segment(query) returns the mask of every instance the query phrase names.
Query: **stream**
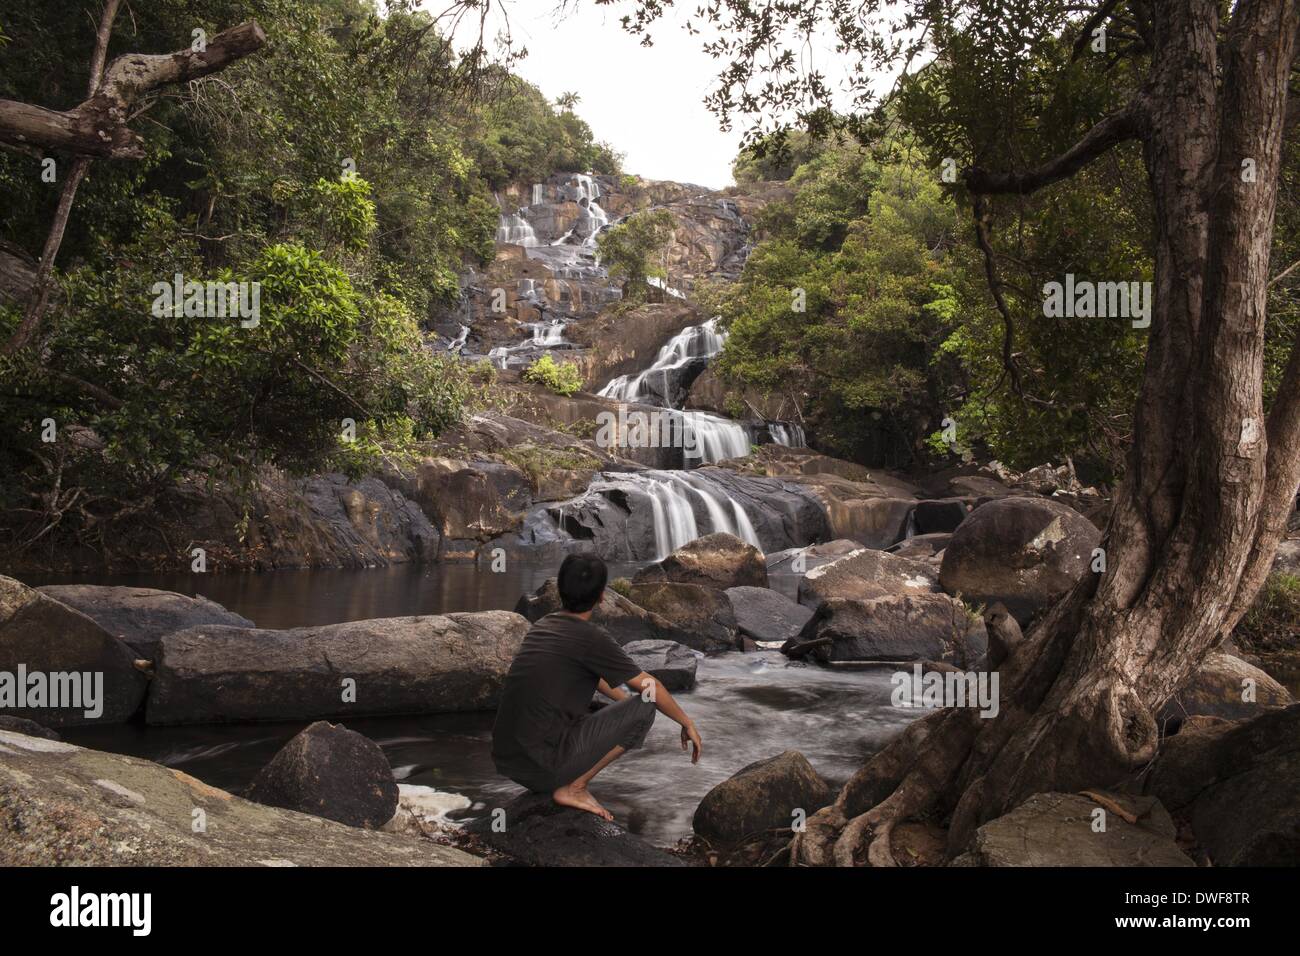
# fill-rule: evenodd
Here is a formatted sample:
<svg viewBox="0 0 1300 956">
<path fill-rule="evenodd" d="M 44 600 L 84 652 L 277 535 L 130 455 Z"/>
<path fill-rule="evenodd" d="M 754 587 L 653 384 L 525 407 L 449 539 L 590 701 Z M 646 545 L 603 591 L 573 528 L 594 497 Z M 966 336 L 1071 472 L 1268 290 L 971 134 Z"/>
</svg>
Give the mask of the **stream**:
<svg viewBox="0 0 1300 956">
<path fill-rule="evenodd" d="M 889 670 L 832 669 L 791 662 L 778 652 L 732 653 L 700 659 L 696 688 L 677 695 L 704 735 L 705 753 L 694 767 L 680 749 L 678 727 L 660 717 L 642 750 L 617 762 L 600 775 L 592 790 L 630 830 L 664 846 L 690 835 L 693 811 L 708 790 L 751 762 L 791 749 L 800 750 L 823 776 L 838 786 L 907 724 L 913 715 L 890 706 Z M 508 574 L 489 574 L 470 565 L 449 565 L 345 571 L 287 571 L 209 576 L 196 588 L 197 576 L 185 574 L 78 576 L 81 582 L 162 588 L 188 594 L 201 593 L 266 627 L 285 628 L 375 617 L 514 607 L 520 593 L 532 589 L 554 573 L 553 565 L 518 566 Z M 346 725 L 378 742 L 402 784 L 431 788 L 443 795 L 432 799 L 449 820 L 471 820 L 513 799 L 521 789 L 497 774 L 490 758 L 492 713 L 348 719 Z M 240 789 L 307 722 L 155 727 L 137 724 L 65 729 L 62 735 L 71 743 L 150 759 L 224 789 Z M 792 594 L 798 578 L 788 575 L 772 579 L 776 589 Z M 636 566 L 612 565 L 611 575 L 631 573 Z M 27 584 L 57 583 L 67 579 L 32 577 Z"/>
</svg>

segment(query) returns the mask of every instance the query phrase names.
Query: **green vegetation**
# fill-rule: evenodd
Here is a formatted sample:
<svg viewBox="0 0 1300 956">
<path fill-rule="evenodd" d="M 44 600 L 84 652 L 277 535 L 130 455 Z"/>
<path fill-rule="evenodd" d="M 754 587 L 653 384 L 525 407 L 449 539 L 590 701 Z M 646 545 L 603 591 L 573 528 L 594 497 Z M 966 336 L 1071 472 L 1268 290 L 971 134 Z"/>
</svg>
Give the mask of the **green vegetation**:
<svg viewBox="0 0 1300 956">
<path fill-rule="evenodd" d="M 599 254 L 611 277 L 623 281 L 623 300 L 633 304 L 645 301 L 650 289 L 650 278 L 666 279 L 667 271 L 663 258 L 673 237 L 675 222 L 672 215 L 665 209 L 635 213 L 624 221 L 605 230 L 598 237 Z"/>
<path fill-rule="evenodd" d="M 630 597 L 631 591 L 632 583 L 627 577 L 618 577 L 609 583 L 609 588 L 613 590 L 620 595 L 626 598 Z"/>
<path fill-rule="evenodd" d="M 98 535 L 196 473 L 242 488 L 265 466 L 300 474 L 336 468 L 358 475 L 383 460 L 402 460 L 462 417 L 492 386 L 483 374 L 428 349 L 422 329 L 433 311 L 458 300 L 460 270 L 491 258 L 498 213 L 492 189 L 569 168 L 618 173 L 618 156 L 597 143 L 568 98 L 560 109 L 499 66 L 474 78 L 413 0 L 385 3 L 382 14 L 371 0 L 172 0 L 118 16 L 109 55 L 188 48 L 196 26 L 210 34 L 255 17 L 268 35 L 266 47 L 209 78 L 166 90 L 133 125 L 144 140 L 145 157 L 135 161 L 97 161 L 79 190 L 57 261 L 57 287 L 37 344 L 0 361 L 0 510 L 19 519 L 4 531 L 19 547 Z M 0 73 L 0 97 L 64 110 L 84 96 L 93 38 L 85 0 L 13 0 L 5 9 L 5 68 Z M 0 243 L 36 256 L 48 231 L 68 163 L 59 159 L 54 183 L 43 180 L 40 157 L 0 150 Z M 259 305 L 256 320 L 169 301 L 159 293 L 179 276 L 183 282 L 229 284 Z M 0 304 L 0 341 L 18 328 L 22 303 Z M 554 370 L 555 387 L 570 395 L 576 369 Z"/>
<path fill-rule="evenodd" d="M 1286 573 L 1275 573 L 1269 577 L 1255 602 L 1234 630 L 1234 637 L 1247 649 L 1255 652 L 1296 651 L 1300 642 L 1300 576 Z"/>
<path fill-rule="evenodd" d="M 551 353 L 547 352 L 529 366 L 521 375 L 524 381 L 544 386 L 554 393 L 567 397 L 579 391 L 582 386 L 581 376 L 576 366 L 569 363 L 557 363 Z"/>
<path fill-rule="evenodd" d="M 500 456 L 517 467 L 527 475 L 535 493 L 539 491 L 543 482 L 556 471 L 595 471 L 601 467 L 600 461 L 594 456 L 578 448 L 565 449 L 526 444 L 503 450 Z"/>
</svg>

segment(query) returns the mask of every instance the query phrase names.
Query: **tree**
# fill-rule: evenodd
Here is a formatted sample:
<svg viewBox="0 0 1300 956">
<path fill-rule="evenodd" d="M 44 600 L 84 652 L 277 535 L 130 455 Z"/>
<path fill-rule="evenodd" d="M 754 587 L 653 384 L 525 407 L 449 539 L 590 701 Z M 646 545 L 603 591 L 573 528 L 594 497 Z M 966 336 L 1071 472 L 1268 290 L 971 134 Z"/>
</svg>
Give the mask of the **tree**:
<svg viewBox="0 0 1300 956">
<path fill-rule="evenodd" d="M 914 723 L 851 779 L 833 805 L 813 816 L 790 850 L 800 863 L 894 865 L 889 835 L 900 820 L 932 811 L 949 816 L 949 850 L 960 851 L 980 823 L 1009 810 L 1034 792 L 1110 785 L 1153 759 L 1160 741 L 1154 714 L 1246 612 L 1267 576 L 1300 480 L 1300 346 L 1295 342 L 1265 418 L 1264 353 L 1269 262 L 1300 8 L 1296 0 L 1242 0 L 1228 7 L 1211 0 L 1110 0 L 1079 7 L 1056 2 L 919 4 L 905 9 L 892 34 L 880 17 L 899 4 L 829 0 L 821 4 L 754 4 L 726 0 L 703 13 L 730 29 L 722 51 L 732 59 L 711 102 L 719 112 L 797 109 L 819 120 L 811 105 L 828 98 L 822 75 L 748 86 L 761 73 L 789 75 L 799 67 L 779 42 L 791 31 L 807 38 L 826 22 L 864 66 L 913 61 L 929 41 L 937 64 L 980 61 L 986 68 L 963 76 L 969 99 L 979 102 L 987 123 L 960 122 L 944 104 L 933 106 L 934 123 L 956 125 L 968 158 L 959 180 L 974 214 L 976 239 L 985 255 L 991 295 L 1007 322 L 1006 385 L 1017 388 L 1011 326 L 988 233 L 994 196 L 1027 196 L 1062 182 L 1128 142 L 1140 146 L 1149 181 L 1154 251 L 1154 303 L 1131 448 L 1103 539 L 1107 571 L 1087 577 L 1043 616 L 1001 665 L 1002 711 L 990 721 L 967 709 L 938 712 Z M 1030 72 L 1058 121 L 1062 93 L 1096 84 L 1115 100 L 1070 147 L 1022 160 L 1009 130 L 1029 126 L 1043 99 L 1013 99 Z M 627 23 L 643 32 L 664 12 L 662 1 L 642 0 Z M 919 89 L 926 76 L 904 70 L 897 89 Z"/>
<path fill-rule="evenodd" d="M 624 300 L 628 302 L 643 302 L 648 294 L 651 278 L 664 280 L 668 274 L 662 263 L 654 260 L 662 258 L 673 237 L 676 225 L 671 213 L 664 209 L 642 211 L 601 232 L 597 240 L 601 260 L 607 267 L 611 277 L 623 281 Z"/>
</svg>

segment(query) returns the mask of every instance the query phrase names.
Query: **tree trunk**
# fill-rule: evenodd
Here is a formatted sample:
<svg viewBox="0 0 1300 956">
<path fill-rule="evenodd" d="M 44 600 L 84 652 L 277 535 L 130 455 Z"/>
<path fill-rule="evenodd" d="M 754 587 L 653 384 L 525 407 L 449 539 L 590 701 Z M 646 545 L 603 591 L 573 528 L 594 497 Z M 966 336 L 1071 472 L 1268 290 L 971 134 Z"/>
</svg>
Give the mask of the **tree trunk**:
<svg viewBox="0 0 1300 956">
<path fill-rule="evenodd" d="M 925 812 L 950 815 L 949 852 L 963 850 L 978 825 L 1013 808 L 1034 792 L 1108 786 L 1130 775 L 1155 757 L 1160 734 L 1153 716 L 1240 618 L 1267 575 L 1300 475 L 1300 356 L 1295 353 L 1266 428 L 1262 409 L 1265 304 L 1287 92 L 1300 16 L 1296 0 L 1239 3 L 1221 48 L 1217 0 L 1173 0 L 1154 6 L 1152 71 L 1137 104 L 1142 117 L 1133 128 L 1142 140 L 1156 211 L 1155 305 L 1127 472 L 1117 492 L 1104 538 L 1108 571 L 1082 581 L 1039 621 L 1000 669 L 1004 703 L 997 718 L 982 720 L 974 710 L 943 711 L 919 720 L 854 776 L 833 806 L 814 816 L 793 847 L 792 859 L 807 864 L 894 865 L 889 836 L 895 822 Z M 971 182 L 1005 192 L 1027 192 L 1068 175 L 1080 167 L 1078 147 L 1042 169 L 1040 178 L 971 176 Z M 1105 146 L 1117 123 L 1092 140 Z M 1242 177 L 1245 160 L 1253 162 L 1254 180 Z"/>
</svg>

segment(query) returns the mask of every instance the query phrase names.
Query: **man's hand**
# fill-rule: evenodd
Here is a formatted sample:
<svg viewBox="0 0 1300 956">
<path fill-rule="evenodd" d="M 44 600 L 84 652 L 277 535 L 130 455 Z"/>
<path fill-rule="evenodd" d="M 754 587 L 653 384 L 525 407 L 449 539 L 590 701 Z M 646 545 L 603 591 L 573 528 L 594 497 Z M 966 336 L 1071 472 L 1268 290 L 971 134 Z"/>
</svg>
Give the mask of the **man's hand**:
<svg viewBox="0 0 1300 956">
<path fill-rule="evenodd" d="M 693 752 L 691 758 L 693 764 L 697 764 L 702 752 L 702 743 L 700 735 L 692 722 L 682 726 L 681 735 L 681 744 L 683 752 L 687 750 L 688 742 L 693 745 Z"/>
</svg>

